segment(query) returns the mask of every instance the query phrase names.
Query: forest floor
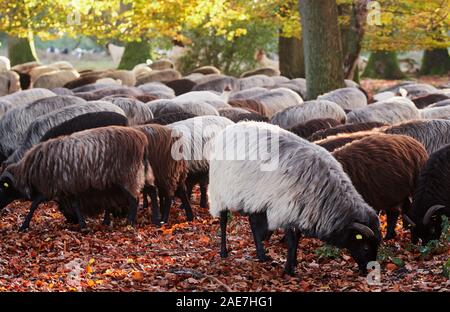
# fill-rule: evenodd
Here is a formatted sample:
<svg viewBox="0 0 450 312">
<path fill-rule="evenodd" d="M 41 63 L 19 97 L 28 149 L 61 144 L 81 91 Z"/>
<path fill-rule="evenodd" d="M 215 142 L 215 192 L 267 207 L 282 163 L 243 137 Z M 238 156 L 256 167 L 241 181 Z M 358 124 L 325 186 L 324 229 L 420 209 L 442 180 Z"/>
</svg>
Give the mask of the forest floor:
<svg viewBox="0 0 450 312">
<path fill-rule="evenodd" d="M 381 266 L 379 285 L 370 285 L 366 278 L 358 275 L 356 265 L 348 254 L 326 245 L 315 239 L 302 239 L 299 246 L 297 273 L 295 277 L 283 276 L 283 268 L 287 251 L 282 241 L 283 233 L 277 231 L 266 245 L 266 249 L 273 262 L 258 263 L 248 219 L 234 214 L 228 226 L 228 239 L 229 257 L 224 260 L 219 257 L 220 240 L 218 220 L 210 216 L 207 209 L 198 207 L 198 190 L 194 192 L 193 208 L 197 218 L 188 224 L 178 202 L 172 207 L 170 224 L 159 228 L 150 224 L 150 212 L 140 209 L 138 213 L 138 224 L 135 229 L 126 226 L 124 220 L 118 220 L 110 227 L 102 226 L 100 218 L 88 220 L 89 233 L 80 233 L 77 226 L 67 224 L 54 203 L 43 204 L 37 211 L 27 232 L 19 234 L 18 229 L 28 210 L 31 203 L 16 201 L 0 212 L 0 291 L 229 291 L 450 291 L 450 251 L 448 242 L 434 248 L 421 248 L 411 244 L 409 232 L 398 226 L 396 239 L 382 243 L 379 252 L 379 262 Z M 370 91 L 389 86 L 392 82 L 365 80 L 362 85 Z M 431 78 L 436 85 L 449 81 L 445 80 Z"/>
</svg>

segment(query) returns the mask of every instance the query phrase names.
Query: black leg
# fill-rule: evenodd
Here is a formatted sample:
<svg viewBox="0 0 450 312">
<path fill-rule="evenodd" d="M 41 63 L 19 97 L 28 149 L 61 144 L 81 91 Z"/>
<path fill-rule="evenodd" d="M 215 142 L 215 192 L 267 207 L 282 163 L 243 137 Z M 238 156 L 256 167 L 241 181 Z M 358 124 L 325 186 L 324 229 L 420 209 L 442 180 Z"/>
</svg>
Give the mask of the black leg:
<svg viewBox="0 0 450 312">
<path fill-rule="evenodd" d="M 149 186 L 148 189 L 148 194 L 150 195 L 152 207 L 152 212 L 151 219 L 152 223 L 156 225 L 160 225 L 161 220 L 160 211 L 158 205 L 158 201 L 157 190 L 155 186 Z"/>
<path fill-rule="evenodd" d="M 249 219 L 253 236 L 255 242 L 257 255 L 258 259 L 263 262 L 272 260 L 266 255 L 263 243 L 264 238 L 266 237 L 268 232 L 267 217 L 266 212 L 262 212 L 260 213 L 250 214 Z"/>
<path fill-rule="evenodd" d="M 110 211 L 107 209 L 105 209 L 104 217 L 103 222 L 102 224 L 106 226 L 109 226 L 111 223 L 110 215 Z"/>
<path fill-rule="evenodd" d="M 77 200 L 73 200 L 72 204 L 72 208 L 73 208 L 75 213 L 77 217 L 78 222 L 81 230 L 86 229 L 86 223 L 84 218 L 81 212 L 80 205 L 79 201 Z"/>
<path fill-rule="evenodd" d="M 124 192 L 127 197 L 129 206 L 129 211 L 127 221 L 129 225 L 134 226 L 135 226 L 137 213 L 138 199 L 133 196 L 128 190 L 121 186 L 122 191 Z"/>
<path fill-rule="evenodd" d="M 181 206 L 184 208 L 186 215 L 188 221 L 192 221 L 194 218 L 193 212 L 187 194 L 185 187 L 181 186 L 177 189 L 176 194 L 181 200 L 182 204 Z"/>
<path fill-rule="evenodd" d="M 226 210 L 220 212 L 220 221 L 221 241 L 221 247 L 220 254 L 221 258 L 226 258 L 228 255 L 226 237 L 226 233 L 228 217 L 228 211 Z"/>
<path fill-rule="evenodd" d="M 142 208 L 145 209 L 147 208 L 149 204 L 148 199 L 149 192 L 148 189 L 147 185 L 146 187 L 145 185 L 142 192 L 143 198 L 143 203 Z"/>
<path fill-rule="evenodd" d="M 206 178 L 202 178 L 202 179 L 200 182 L 200 207 L 204 208 L 208 208 L 208 196 L 207 198 L 208 182 L 209 182 L 207 176 Z"/>
<path fill-rule="evenodd" d="M 288 229 L 287 229 L 285 234 L 288 251 L 287 258 L 284 271 L 287 274 L 293 276 L 295 272 L 295 268 L 297 264 L 297 257 L 298 243 L 301 236 L 301 235 L 300 231 L 294 228 L 290 228 Z"/>
<path fill-rule="evenodd" d="M 387 232 L 385 238 L 385 240 L 393 239 L 396 235 L 395 229 L 400 212 L 395 208 L 387 211 L 386 210 L 387 224 Z"/>
<path fill-rule="evenodd" d="M 196 183 L 192 183 L 194 182 L 188 178 L 185 183 L 186 189 L 187 194 L 189 199 L 191 199 L 192 198 L 193 188 L 195 184 Z"/>
<path fill-rule="evenodd" d="M 170 211 L 171 206 L 172 202 L 172 198 L 168 197 L 170 196 L 163 195 L 163 204 L 164 202 L 162 214 L 162 219 L 164 223 L 168 223 Z"/>
<path fill-rule="evenodd" d="M 41 203 L 47 199 L 42 195 L 39 195 L 34 198 L 29 211 L 22 225 L 19 230 L 21 232 L 22 232 L 28 229 L 32 218 L 34 213 L 38 207 L 40 203 Z"/>
</svg>

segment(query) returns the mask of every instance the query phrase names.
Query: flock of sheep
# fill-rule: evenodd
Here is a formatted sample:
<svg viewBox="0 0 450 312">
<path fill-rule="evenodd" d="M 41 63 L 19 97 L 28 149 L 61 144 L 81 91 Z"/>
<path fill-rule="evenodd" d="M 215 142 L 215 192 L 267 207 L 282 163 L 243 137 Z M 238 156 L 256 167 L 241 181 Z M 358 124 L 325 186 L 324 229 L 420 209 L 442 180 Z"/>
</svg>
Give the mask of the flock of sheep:
<svg viewBox="0 0 450 312">
<path fill-rule="evenodd" d="M 192 189 L 198 183 L 200 187 L 200 207 L 209 207 L 211 215 L 220 217 L 222 258 L 227 256 L 226 229 L 229 210 L 248 215 L 259 260 L 268 260 L 263 244 L 275 229 L 284 229 L 288 252 L 285 273 L 294 274 L 298 242 L 301 235 L 317 238 L 349 251 L 363 273 L 369 261 L 375 260 L 381 239 L 378 212 L 385 211 L 387 218 L 387 239 L 394 239 L 397 220 L 401 214 L 404 227 L 411 229 L 411 241 L 426 243 L 441 236 L 441 216 L 450 216 L 450 90 L 412 82 L 405 82 L 378 93 L 369 99 L 366 92 L 354 82 L 346 81 L 346 87 L 321 95 L 315 100 L 305 101 L 306 83 L 304 79 L 288 79 L 272 68 L 259 69 L 237 78 L 223 75 L 213 66 L 201 67 L 184 77 L 166 60 L 137 65 L 133 70 L 77 71 L 67 61 L 46 65 L 28 63 L 10 67 L 7 58 L 0 59 L 0 209 L 17 199 L 33 201 L 21 229 L 26 231 L 37 207 L 44 201 L 55 200 L 68 222 L 86 227 L 85 218 L 104 214 L 103 223 L 109 225 L 112 217 L 127 217 L 128 223 L 134 225 L 141 193 L 144 207 L 151 206 L 151 223 L 168 222 L 173 199 L 178 198 L 189 222 L 194 218 L 191 202 Z M 245 155 L 258 155 L 261 150 L 267 151 L 265 157 L 238 158 Z M 230 151 L 236 152 L 237 158 L 222 157 Z M 276 167 L 264 169 L 274 158 Z"/>
</svg>

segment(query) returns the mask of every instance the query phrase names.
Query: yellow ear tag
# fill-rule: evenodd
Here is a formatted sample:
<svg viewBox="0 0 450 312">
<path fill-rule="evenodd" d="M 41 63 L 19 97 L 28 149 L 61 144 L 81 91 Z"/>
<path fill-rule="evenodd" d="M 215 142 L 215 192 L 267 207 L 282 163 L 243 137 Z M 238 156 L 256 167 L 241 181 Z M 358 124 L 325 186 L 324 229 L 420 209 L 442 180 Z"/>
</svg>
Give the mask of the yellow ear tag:
<svg viewBox="0 0 450 312">
<path fill-rule="evenodd" d="M 357 234 L 356 237 L 357 240 L 362 240 L 363 238 L 361 234 Z"/>
<path fill-rule="evenodd" d="M 8 188 L 9 186 L 10 185 L 6 182 L 3 183 L 3 184 L 5 188 Z"/>
</svg>

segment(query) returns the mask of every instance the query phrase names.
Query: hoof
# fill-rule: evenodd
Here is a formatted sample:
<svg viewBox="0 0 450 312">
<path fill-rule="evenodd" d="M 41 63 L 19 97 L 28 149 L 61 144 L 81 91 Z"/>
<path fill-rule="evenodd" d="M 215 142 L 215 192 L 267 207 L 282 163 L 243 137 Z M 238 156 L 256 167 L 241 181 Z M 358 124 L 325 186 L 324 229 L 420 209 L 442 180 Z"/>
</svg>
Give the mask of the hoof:
<svg viewBox="0 0 450 312">
<path fill-rule="evenodd" d="M 220 252 L 220 256 L 223 260 L 224 259 L 228 257 L 228 251 L 222 251 Z"/>
<path fill-rule="evenodd" d="M 194 218 L 193 214 L 188 214 L 190 215 L 186 215 L 187 221 L 193 221 L 194 219 Z"/>
<path fill-rule="evenodd" d="M 257 257 L 259 262 L 270 262 L 274 260 L 270 257 L 271 256 L 264 255 L 259 256 Z"/>
<path fill-rule="evenodd" d="M 27 231 L 28 230 L 28 226 L 26 226 L 22 225 L 19 229 L 18 232 L 22 232 L 22 233 Z"/>
<path fill-rule="evenodd" d="M 88 229 L 85 225 L 85 227 L 81 227 L 80 230 L 80 232 L 86 234 L 84 233 L 89 233 L 90 232 L 89 227 Z"/>
<path fill-rule="evenodd" d="M 283 272 L 283 275 L 287 275 L 291 277 L 294 277 L 295 275 L 295 269 L 293 268 L 285 268 Z"/>
</svg>

